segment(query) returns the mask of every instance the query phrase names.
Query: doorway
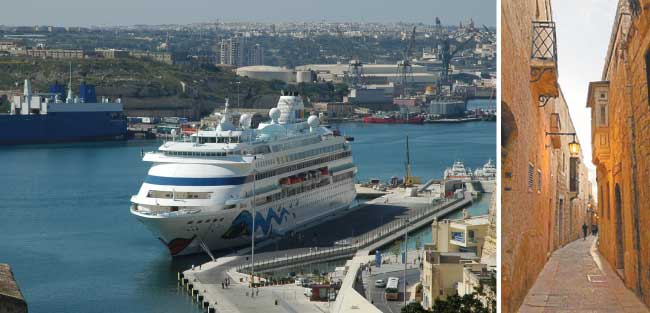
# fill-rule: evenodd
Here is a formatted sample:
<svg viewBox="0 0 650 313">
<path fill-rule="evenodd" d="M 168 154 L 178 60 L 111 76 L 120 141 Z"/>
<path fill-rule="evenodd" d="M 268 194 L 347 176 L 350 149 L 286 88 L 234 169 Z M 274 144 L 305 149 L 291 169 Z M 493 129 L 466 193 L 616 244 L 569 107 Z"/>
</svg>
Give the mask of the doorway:
<svg viewBox="0 0 650 313">
<path fill-rule="evenodd" d="M 624 225 L 622 215 L 622 197 L 620 187 L 617 183 L 615 189 L 615 207 L 616 229 L 616 269 L 624 273 Z"/>
</svg>

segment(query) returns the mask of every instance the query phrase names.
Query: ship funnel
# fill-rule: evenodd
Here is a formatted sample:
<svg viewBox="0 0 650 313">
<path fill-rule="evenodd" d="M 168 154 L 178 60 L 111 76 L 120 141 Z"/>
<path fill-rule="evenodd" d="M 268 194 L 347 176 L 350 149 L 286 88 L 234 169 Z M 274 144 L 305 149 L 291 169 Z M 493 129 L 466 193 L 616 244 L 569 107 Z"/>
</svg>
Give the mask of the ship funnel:
<svg viewBox="0 0 650 313">
<path fill-rule="evenodd" d="M 302 119 L 304 112 L 304 105 L 301 97 L 293 95 L 284 95 L 280 97 L 277 105 L 277 109 L 279 109 L 281 113 L 278 122 L 281 124 L 285 124 L 294 123 L 298 119 Z"/>
<path fill-rule="evenodd" d="M 29 79 L 25 79 L 24 86 L 24 96 L 26 97 L 30 97 L 31 99 L 32 93 L 31 81 Z"/>
<path fill-rule="evenodd" d="M 314 115 L 312 115 L 308 118 L 307 122 L 310 127 L 310 132 L 313 132 L 319 125 L 320 121 L 318 117 Z"/>
</svg>

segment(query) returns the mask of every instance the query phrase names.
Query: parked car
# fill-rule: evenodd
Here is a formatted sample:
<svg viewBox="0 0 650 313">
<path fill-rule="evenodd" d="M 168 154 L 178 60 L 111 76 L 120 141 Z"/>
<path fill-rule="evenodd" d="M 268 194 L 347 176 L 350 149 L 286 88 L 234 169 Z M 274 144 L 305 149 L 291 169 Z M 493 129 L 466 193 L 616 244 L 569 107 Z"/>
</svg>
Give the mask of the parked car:
<svg viewBox="0 0 650 313">
<path fill-rule="evenodd" d="M 379 288 L 383 288 L 386 287 L 386 283 L 383 279 L 379 279 L 375 281 L 374 286 Z"/>
</svg>

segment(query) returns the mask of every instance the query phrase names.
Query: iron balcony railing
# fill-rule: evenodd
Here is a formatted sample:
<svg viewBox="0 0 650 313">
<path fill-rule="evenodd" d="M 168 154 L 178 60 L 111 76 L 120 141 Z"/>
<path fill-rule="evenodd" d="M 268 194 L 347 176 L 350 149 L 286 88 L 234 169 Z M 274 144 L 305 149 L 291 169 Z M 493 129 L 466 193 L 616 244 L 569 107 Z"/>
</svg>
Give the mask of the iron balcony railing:
<svg viewBox="0 0 650 313">
<path fill-rule="evenodd" d="M 532 41 L 532 53 L 531 58 L 535 59 L 550 60 L 557 62 L 556 28 L 554 21 L 533 21 L 532 24 L 533 28 Z"/>
</svg>

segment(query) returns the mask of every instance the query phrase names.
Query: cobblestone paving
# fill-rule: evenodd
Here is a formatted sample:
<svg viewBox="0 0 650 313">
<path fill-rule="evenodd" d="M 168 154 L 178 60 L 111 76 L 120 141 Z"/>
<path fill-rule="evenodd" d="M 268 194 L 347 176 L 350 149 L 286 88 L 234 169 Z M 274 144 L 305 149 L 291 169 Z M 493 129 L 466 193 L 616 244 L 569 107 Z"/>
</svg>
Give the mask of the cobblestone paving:
<svg viewBox="0 0 650 313">
<path fill-rule="evenodd" d="M 525 313 L 558 312 L 641 312 L 645 313 L 650 312 L 634 294 L 631 290 L 627 289 L 621 280 L 607 262 L 600 257 L 595 244 L 596 238 L 591 236 L 584 240 L 577 240 L 556 251 L 549 260 L 540 274 L 531 290 L 530 290 L 518 312 Z"/>
</svg>

